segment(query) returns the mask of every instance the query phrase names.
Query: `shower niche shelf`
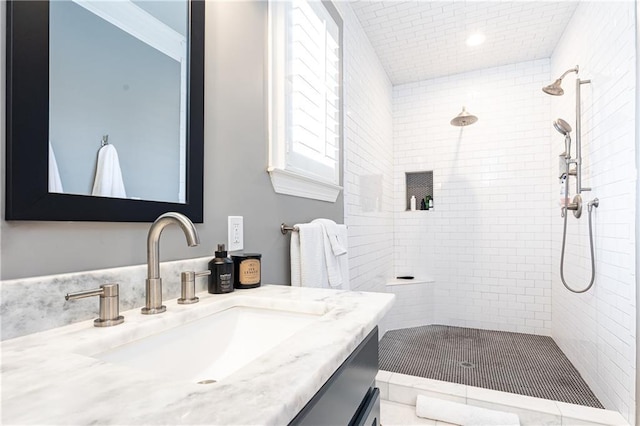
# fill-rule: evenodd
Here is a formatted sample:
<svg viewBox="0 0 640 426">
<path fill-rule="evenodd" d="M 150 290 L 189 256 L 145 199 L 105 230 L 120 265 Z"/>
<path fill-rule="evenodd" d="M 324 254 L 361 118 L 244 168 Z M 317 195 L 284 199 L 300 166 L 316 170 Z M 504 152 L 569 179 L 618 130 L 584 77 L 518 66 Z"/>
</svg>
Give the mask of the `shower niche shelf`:
<svg viewBox="0 0 640 426">
<path fill-rule="evenodd" d="M 433 171 L 422 171 L 418 172 L 405 172 L 406 188 L 406 211 L 411 211 L 411 197 L 415 195 L 416 201 L 416 211 L 421 211 L 421 201 L 428 197 L 433 200 Z M 434 208 L 432 206 L 429 210 Z"/>
</svg>

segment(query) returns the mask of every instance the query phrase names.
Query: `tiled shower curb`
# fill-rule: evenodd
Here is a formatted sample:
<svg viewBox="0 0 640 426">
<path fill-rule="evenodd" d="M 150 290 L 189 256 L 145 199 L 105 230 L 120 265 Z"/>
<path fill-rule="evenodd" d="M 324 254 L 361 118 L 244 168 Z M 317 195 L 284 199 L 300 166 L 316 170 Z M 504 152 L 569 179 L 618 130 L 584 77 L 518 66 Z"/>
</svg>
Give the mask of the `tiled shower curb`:
<svg viewBox="0 0 640 426">
<path fill-rule="evenodd" d="M 515 394 L 459 384 L 412 376 L 380 370 L 376 378 L 376 386 L 380 389 L 381 399 L 415 407 L 417 395 L 423 395 L 464 404 L 518 414 L 522 426 L 558 425 L 629 426 L 626 420 L 616 411 L 600 409 L 550 400 Z"/>
</svg>

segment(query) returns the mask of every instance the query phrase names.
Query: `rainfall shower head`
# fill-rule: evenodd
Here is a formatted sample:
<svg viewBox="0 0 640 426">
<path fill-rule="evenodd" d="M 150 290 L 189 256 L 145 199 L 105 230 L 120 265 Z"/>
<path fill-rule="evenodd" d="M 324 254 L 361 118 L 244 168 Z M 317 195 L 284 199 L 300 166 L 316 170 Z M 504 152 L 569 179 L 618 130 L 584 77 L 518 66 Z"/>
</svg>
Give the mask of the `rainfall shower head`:
<svg viewBox="0 0 640 426">
<path fill-rule="evenodd" d="M 477 117 L 467 112 L 463 105 L 462 112 L 450 121 L 451 125 L 460 127 L 470 125 L 478 121 Z"/>
<path fill-rule="evenodd" d="M 564 94 L 564 91 L 561 86 L 562 81 L 565 76 L 569 73 L 574 72 L 578 74 L 579 68 L 577 64 L 576 67 L 568 70 L 564 72 L 560 78 L 556 79 L 553 83 L 542 88 L 543 91 L 549 95 L 560 96 Z"/>
<path fill-rule="evenodd" d="M 557 131 L 565 136 L 569 136 L 569 135 L 572 130 L 571 126 L 564 120 L 560 118 L 559 118 L 553 122 L 554 127 Z"/>
<path fill-rule="evenodd" d="M 564 91 L 561 86 L 562 79 L 556 79 L 555 82 L 542 88 L 543 91 L 548 94 L 556 96 L 560 96 L 564 94 Z"/>
</svg>

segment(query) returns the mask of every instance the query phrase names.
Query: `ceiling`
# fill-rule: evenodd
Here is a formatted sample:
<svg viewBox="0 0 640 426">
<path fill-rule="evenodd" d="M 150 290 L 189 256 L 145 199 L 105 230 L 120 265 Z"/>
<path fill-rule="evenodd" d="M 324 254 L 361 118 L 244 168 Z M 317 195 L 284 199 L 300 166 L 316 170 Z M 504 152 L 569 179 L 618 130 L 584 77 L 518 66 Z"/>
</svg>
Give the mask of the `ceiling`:
<svg viewBox="0 0 640 426">
<path fill-rule="evenodd" d="M 577 5 L 576 1 L 389 1 L 352 0 L 351 5 L 388 75 L 393 85 L 423 80 L 485 68 L 550 57 Z M 464 41 L 474 32 L 483 32 L 487 39 L 481 46 L 469 47 Z"/>
</svg>

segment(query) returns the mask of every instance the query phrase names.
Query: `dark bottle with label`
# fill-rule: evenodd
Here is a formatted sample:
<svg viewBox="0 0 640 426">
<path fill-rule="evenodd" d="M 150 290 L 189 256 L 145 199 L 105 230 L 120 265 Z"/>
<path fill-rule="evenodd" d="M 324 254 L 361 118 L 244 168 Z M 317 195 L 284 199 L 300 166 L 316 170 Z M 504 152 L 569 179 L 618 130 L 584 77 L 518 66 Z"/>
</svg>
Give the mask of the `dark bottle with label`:
<svg viewBox="0 0 640 426">
<path fill-rule="evenodd" d="M 208 265 L 211 272 L 208 279 L 208 292 L 212 294 L 219 294 L 228 293 L 234 291 L 233 270 L 233 261 L 227 257 L 227 252 L 224 244 L 218 244 L 217 250 L 215 253 L 215 258 L 210 261 Z"/>
</svg>

